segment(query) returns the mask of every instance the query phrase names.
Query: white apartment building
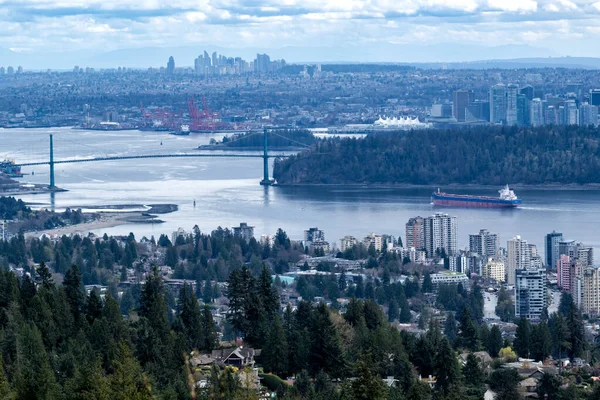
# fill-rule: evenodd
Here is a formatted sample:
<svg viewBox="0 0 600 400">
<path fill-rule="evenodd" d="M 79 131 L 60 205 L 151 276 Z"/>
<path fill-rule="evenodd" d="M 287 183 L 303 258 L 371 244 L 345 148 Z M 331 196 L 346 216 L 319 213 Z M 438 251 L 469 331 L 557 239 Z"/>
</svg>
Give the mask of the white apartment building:
<svg viewBox="0 0 600 400">
<path fill-rule="evenodd" d="M 515 315 L 517 318 L 524 317 L 530 320 L 538 321 L 546 305 L 546 275 L 544 269 L 519 269 L 516 271 L 515 284 Z"/>
<path fill-rule="evenodd" d="M 520 235 L 515 237 L 507 242 L 507 258 L 505 266 L 506 269 L 507 283 L 511 285 L 515 285 L 515 278 L 516 270 L 523 269 L 529 269 L 531 266 L 531 250 L 526 240 L 521 239 Z"/>
<path fill-rule="evenodd" d="M 489 258 L 487 263 L 483 267 L 483 275 L 485 278 L 497 280 L 495 281 L 499 282 L 505 282 L 505 266 L 504 262 L 495 260 Z"/>
<path fill-rule="evenodd" d="M 424 242 L 428 257 L 432 258 L 437 254 L 435 253 L 442 250 L 448 255 L 453 255 L 457 253 L 457 222 L 456 217 L 445 214 L 438 213 L 424 219 Z"/>
</svg>

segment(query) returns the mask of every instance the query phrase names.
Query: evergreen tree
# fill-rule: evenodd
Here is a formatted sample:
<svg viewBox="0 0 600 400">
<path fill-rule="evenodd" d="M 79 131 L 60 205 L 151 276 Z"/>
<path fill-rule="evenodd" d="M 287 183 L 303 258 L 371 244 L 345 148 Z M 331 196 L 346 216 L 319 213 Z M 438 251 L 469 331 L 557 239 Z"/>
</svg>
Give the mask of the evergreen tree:
<svg viewBox="0 0 600 400">
<path fill-rule="evenodd" d="M 532 327 L 531 336 L 531 347 L 530 356 L 537 361 L 543 361 L 551 355 L 552 351 L 552 339 L 550 331 L 546 322 L 542 322 Z"/>
<path fill-rule="evenodd" d="M 531 336 L 531 326 L 529 322 L 525 317 L 521 317 L 518 324 L 513 345 L 514 349 L 519 356 L 523 358 L 529 358 L 530 354 Z"/>
<path fill-rule="evenodd" d="M 71 310 L 73 316 L 76 324 L 79 323 L 81 317 L 85 309 L 85 295 L 82 284 L 82 280 L 80 271 L 78 265 L 74 265 L 66 272 L 63 285 Z"/>
<path fill-rule="evenodd" d="M 0 399 L 9 400 L 16 400 L 16 394 L 11 388 L 5 373 L 3 360 L 0 355 Z"/>
<path fill-rule="evenodd" d="M 203 331 L 202 326 L 202 316 L 198 301 L 190 285 L 184 284 L 180 290 L 179 295 L 177 310 L 178 317 L 183 327 L 183 332 L 187 340 L 189 350 L 190 349 L 199 349 L 203 347 L 203 339 L 202 335 Z"/>
<path fill-rule="evenodd" d="M 472 351 L 478 351 L 478 335 L 477 328 L 472 319 L 468 308 L 465 306 L 462 313 L 461 317 L 459 337 L 460 342 L 461 346 Z"/>
<path fill-rule="evenodd" d="M 443 337 L 437 349 L 435 357 L 435 365 L 434 370 L 436 378 L 436 390 L 445 396 L 449 391 L 452 385 L 457 385 L 460 381 L 461 377 L 460 374 L 460 370 L 456 356 L 447 338 Z"/>
<path fill-rule="evenodd" d="M 279 316 L 275 316 L 270 326 L 269 330 L 261 356 L 265 371 L 271 372 L 285 378 L 285 374 L 288 370 L 288 345 L 285 331 L 280 319 Z"/>
<path fill-rule="evenodd" d="M 495 312 L 498 316 L 503 322 L 513 322 L 515 318 L 515 307 L 512 298 L 503 285 L 498 293 L 497 304 L 495 308 Z"/>
<path fill-rule="evenodd" d="M 143 286 L 140 298 L 140 305 L 139 312 L 140 316 L 145 317 L 154 331 L 161 337 L 167 337 L 169 326 L 166 300 L 165 302 L 163 283 L 156 266 L 151 274 L 149 274 Z"/>
<path fill-rule="evenodd" d="M 403 292 L 399 297 L 399 302 L 400 312 L 399 319 L 400 323 L 407 323 L 411 322 L 412 318 L 412 314 L 410 313 L 410 309 L 409 304 Z"/>
<path fill-rule="evenodd" d="M 45 399 L 49 400 L 60 399 L 60 386 L 57 384 L 54 373 L 49 362 L 40 333 L 36 326 L 30 323 L 23 323 L 20 328 L 16 343 L 17 349 L 17 357 L 15 385 L 18 399 Z"/>
<path fill-rule="evenodd" d="M 357 378 L 356 380 L 352 381 L 352 389 L 353 399 L 360 400 L 383 400 L 387 398 L 388 391 L 386 386 L 378 374 L 370 354 L 367 354 L 364 358 L 358 361 L 355 366 L 355 374 Z"/>
<path fill-rule="evenodd" d="M 273 280 L 270 272 L 266 266 L 263 266 L 260 276 L 258 280 L 258 290 L 261 304 L 263 309 L 269 317 L 276 312 L 279 308 L 280 301 L 279 296 L 277 290 L 273 285 Z"/>
<path fill-rule="evenodd" d="M 433 285 L 431 279 L 430 273 L 426 272 L 424 275 L 421 291 L 424 293 L 432 293 L 433 291 Z"/>
<path fill-rule="evenodd" d="M 392 322 L 398 319 L 399 315 L 399 307 L 397 301 L 394 299 L 392 299 L 389 304 L 388 309 L 388 322 Z"/>
<path fill-rule="evenodd" d="M 559 392 L 560 387 L 562 383 L 559 378 L 546 372 L 544 372 L 542 376 L 538 382 L 536 389 L 536 393 L 539 399 L 545 399 L 552 400 L 556 399 Z"/>
<path fill-rule="evenodd" d="M 448 339 L 452 346 L 456 343 L 457 335 L 457 329 L 455 316 L 453 312 L 450 312 L 446 314 L 446 320 L 444 326 L 444 334 Z"/>
<path fill-rule="evenodd" d="M 91 290 L 86 302 L 86 317 L 89 324 L 92 325 L 95 319 L 101 316 L 103 306 L 101 298 L 97 295 L 96 290 Z"/>
<path fill-rule="evenodd" d="M 211 351 L 218 346 L 218 337 L 214 320 L 209 306 L 205 305 L 202 311 L 201 328 L 202 332 L 201 336 L 202 340 L 201 344 L 200 349 L 207 352 Z"/>
<path fill-rule="evenodd" d="M 483 371 L 480 366 L 478 359 L 471 352 L 467 357 L 467 361 L 462 371 L 466 389 L 466 393 L 469 399 L 476 400 L 484 399 L 485 390 L 486 392 Z"/>
<path fill-rule="evenodd" d="M 498 357 L 500 350 L 502 349 L 503 343 L 501 332 L 497 325 L 493 325 L 490 333 L 490 337 L 488 346 L 487 350 L 491 357 L 495 358 Z"/>
<path fill-rule="evenodd" d="M 133 356 L 132 351 L 123 343 L 119 343 L 117 356 L 113 363 L 112 368 L 114 372 L 109 378 L 109 384 L 111 388 L 113 399 L 118 400 L 150 400 L 154 398 L 149 383 L 143 373 L 141 368 Z"/>
<path fill-rule="evenodd" d="M 582 356 L 584 350 L 585 334 L 583 319 L 577 306 L 572 302 L 569 309 L 569 312 L 566 316 L 567 325 L 569 329 L 569 335 L 568 340 L 570 344 L 568 354 L 570 359 Z"/>
<path fill-rule="evenodd" d="M 320 369 L 334 377 L 341 377 L 345 372 L 345 367 L 340 340 L 338 333 L 330 318 L 329 313 L 330 312 L 325 304 L 321 303 L 317 307 L 313 315 L 313 319 L 311 325 L 311 336 L 310 359 L 309 359 L 311 370 L 315 375 Z"/>
</svg>

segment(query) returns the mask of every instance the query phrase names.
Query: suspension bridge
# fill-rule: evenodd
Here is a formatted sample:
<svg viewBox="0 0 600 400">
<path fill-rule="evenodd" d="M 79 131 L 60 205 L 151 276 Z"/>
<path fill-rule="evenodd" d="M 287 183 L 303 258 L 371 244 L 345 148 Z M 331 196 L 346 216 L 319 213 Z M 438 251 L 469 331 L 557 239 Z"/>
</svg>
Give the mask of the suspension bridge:
<svg viewBox="0 0 600 400">
<path fill-rule="evenodd" d="M 34 166 L 49 165 L 50 176 L 49 189 L 55 189 L 55 165 L 61 164 L 80 163 L 110 161 L 120 160 L 143 159 L 180 158 L 263 158 L 263 178 L 260 182 L 261 185 L 268 186 L 273 184 L 274 180 L 269 178 L 269 167 L 268 162 L 270 158 L 284 158 L 290 156 L 285 154 L 269 154 L 268 143 L 269 130 L 266 127 L 263 132 L 263 154 L 233 153 L 228 153 L 224 154 L 220 153 L 171 153 L 115 156 L 98 156 L 96 157 L 56 160 L 54 156 L 54 148 L 53 135 L 49 134 L 49 143 L 50 147 L 49 160 L 29 162 L 15 162 L 15 166 L 21 167 Z M 309 147 L 303 143 L 295 142 L 305 147 Z M 295 143 L 294 139 L 285 138 Z M 273 132 L 270 133 L 283 137 Z M 254 132 L 256 134 L 261 132 Z"/>
</svg>

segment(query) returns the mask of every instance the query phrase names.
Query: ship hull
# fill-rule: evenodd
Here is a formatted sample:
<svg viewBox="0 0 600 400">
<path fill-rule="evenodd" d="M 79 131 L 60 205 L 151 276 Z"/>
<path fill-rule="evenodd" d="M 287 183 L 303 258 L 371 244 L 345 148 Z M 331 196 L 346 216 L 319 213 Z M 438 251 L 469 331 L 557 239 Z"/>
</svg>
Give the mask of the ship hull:
<svg viewBox="0 0 600 400">
<path fill-rule="evenodd" d="M 516 208 L 521 205 L 521 199 L 513 200 L 503 200 L 499 199 L 465 196 L 459 196 L 439 195 L 435 193 L 432 196 L 432 203 L 436 206 L 458 207 L 479 208 Z"/>
</svg>

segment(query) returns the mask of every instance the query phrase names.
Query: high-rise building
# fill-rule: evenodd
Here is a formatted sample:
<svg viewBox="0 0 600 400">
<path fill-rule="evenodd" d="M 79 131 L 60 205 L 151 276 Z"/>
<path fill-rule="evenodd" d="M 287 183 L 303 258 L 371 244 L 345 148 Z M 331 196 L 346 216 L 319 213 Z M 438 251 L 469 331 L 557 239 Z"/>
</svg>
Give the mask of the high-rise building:
<svg viewBox="0 0 600 400">
<path fill-rule="evenodd" d="M 9 75 L 13 75 L 14 73 L 14 68 L 12 66 L 8 66 L 7 69 L 7 74 Z"/>
<path fill-rule="evenodd" d="M 167 70 L 166 70 L 169 75 L 172 75 L 174 72 L 175 68 L 175 64 L 173 56 L 170 56 L 167 65 Z"/>
<path fill-rule="evenodd" d="M 470 122 L 475 121 L 490 121 L 490 105 L 489 101 L 476 100 L 468 106 L 465 111 L 465 120 Z"/>
<path fill-rule="evenodd" d="M 218 56 L 216 51 L 212 53 L 212 65 L 214 66 L 218 66 Z"/>
<path fill-rule="evenodd" d="M 340 239 L 340 249 L 342 253 L 358 244 L 358 240 L 353 236 L 344 236 L 344 237 Z"/>
<path fill-rule="evenodd" d="M 589 104 L 590 104 L 594 106 L 600 106 L 600 89 L 591 89 L 589 93 Z"/>
<path fill-rule="evenodd" d="M 531 112 L 530 108 L 531 104 L 531 101 L 527 99 L 526 95 L 518 94 L 517 97 L 517 125 L 522 126 L 527 126 L 531 125 L 530 119 L 531 117 Z"/>
<path fill-rule="evenodd" d="M 506 124 L 510 126 L 515 125 L 518 123 L 517 117 L 517 97 L 519 90 L 518 86 L 515 84 L 509 84 L 506 89 Z"/>
<path fill-rule="evenodd" d="M 382 235 L 377 235 L 373 233 L 371 233 L 363 239 L 363 243 L 367 249 L 372 245 L 373 245 L 375 250 L 378 251 L 382 251 L 383 245 L 383 239 Z"/>
<path fill-rule="evenodd" d="M 465 113 L 467 106 L 474 102 L 474 92 L 471 90 L 455 90 L 453 96 L 453 115 L 455 119 L 459 122 L 464 122 L 466 113 Z"/>
<path fill-rule="evenodd" d="M 594 126 L 598 126 L 598 107 L 585 102 L 580 106 L 579 111 L 579 116 L 580 120 L 579 124 L 582 126 L 588 126 L 592 125 Z"/>
<path fill-rule="evenodd" d="M 587 268 L 583 271 L 582 284 L 582 312 L 590 315 L 591 316 L 600 316 L 600 269 L 597 267 L 593 268 Z"/>
<path fill-rule="evenodd" d="M 515 285 L 515 276 L 517 270 L 530 268 L 531 259 L 530 248 L 526 240 L 521 239 L 520 235 L 515 237 L 507 242 L 507 258 L 506 267 L 507 283 L 511 285 Z"/>
<path fill-rule="evenodd" d="M 530 108 L 530 124 L 535 127 L 544 125 L 544 115 L 543 104 L 540 98 L 536 98 L 531 101 Z"/>
<path fill-rule="evenodd" d="M 270 57 L 266 54 L 257 54 L 257 56 L 254 64 L 255 70 L 255 72 L 260 73 L 266 73 L 270 72 L 270 63 L 271 65 Z"/>
<path fill-rule="evenodd" d="M 448 255 L 454 255 L 457 251 L 457 224 L 456 217 L 445 214 L 438 213 L 424 219 L 424 239 L 425 249 L 429 257 L 434 257 L 442 252 Z"/>
<path fill-rule="evenodd" d="M 560 254 L 559 248 L 559 244 L 563 239 L 563 234 L 558 232 L 554 231 L 546 235 L 545 240 L 545 261 L 546 267 L 550 270 L 554 270 Z"/>
<path fill-rule="evenodd" d="M 521 88 L 520 87 L 519 93 L 525 96 L 529 101 L 533 100 L 534 96 L 534 89 L 531 85 L 527 85 Z"/>
<path fill-rule="evenodd" d="M 507 113 L 507 90 L 505 84 L 498 84 L 491 87 L 489 95 L 490 107 L 490 122 L 498 124 L 501 123 L 506 123 Z"/>
<path fill-rule="evenodd" d="M 563 290 L 567 292 L 571 293 L 572 284 L 575 278 L 578 274 L 576 268 L 576 263 L 572 261 L 570 257 L 562 253 L 556 263 L 557 279 L 557 285 Z"/>
<path fill-rule="evenodd" d="M 497 280 L 495 281 L 499 282 L 505 282 L 505 266 L 504 262 L 495 260 L 489 258 L 487 263 L 483 267 L 483 275 L 485 278 Z"/>
<path fill-rule="evenodd" d="M 572 259 L 575 259 L 577 256 L 577 244 L 575 240 L 564 240 L 564 239 L 559 241 L 559 254 L 563 254 L 568 256 Z"/>
<path fill-rule="evenodd" d="M 0 67 L 0 75 L 4 75 L 5 73 L 5 69 L 4 67 Z"/>
<path fill-rule="evenodd" d="M 524 317 L 530 320 L 538 321 L 543 311 L 546 307 L 546 278 L 544 269 L 520 269 L 516 271 L 515 282 L 515 315 L 517 318 Z"/>
<path fill-rule="evenodd" d="M 242 222 L 239 227 L 233 227 L 233 233 L 234 237 L 240 238 L 248 242 L 254 237 L 254 227 L 252 226 L 248 226 L 248 224 L 244 222 Z"/>
<path fill-rule="evenodd" d="M 304 231 L 304 241 L 306 242 L 325 241 L 325 235 L 324 231 L 317 228 L 318 227 L 314 227 L 312 228 L 308 228 L 310 229 Z"/>
<path fill-rule="evenodd" d="M 564 105 L 564 125 L 579 125 L 579 111 L 576 104 L 574 100 L 567 100 Z"/>
<path fill-rule="evenodd" d="M 477 254 L 485 259 L 490 258 L 495 258 L 497 254 L 498 248 L 498 238 L 497 234 L 493 234 L 482 228 L 478 234 L 469 234 L 469 249 L 471 253 Z"/>
<path fill-rule="evenodd" d="M 418 217 L 410 218 L 406 225 L 406 239 L 405 248 L 411 248 L 413 247 L 418 250 L 421 250 L 425 248 L 424 237 L 424 219 L 420 216 Z"/>
</svg>

